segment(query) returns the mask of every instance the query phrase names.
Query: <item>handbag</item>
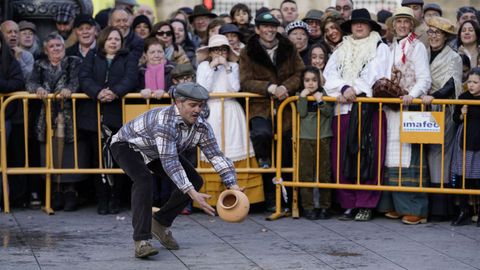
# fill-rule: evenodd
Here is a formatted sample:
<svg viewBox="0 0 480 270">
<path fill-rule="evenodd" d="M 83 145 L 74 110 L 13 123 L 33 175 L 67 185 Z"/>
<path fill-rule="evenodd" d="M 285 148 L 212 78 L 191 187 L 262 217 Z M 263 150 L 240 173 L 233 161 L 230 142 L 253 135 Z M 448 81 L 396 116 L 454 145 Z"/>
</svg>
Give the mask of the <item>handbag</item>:
<svg viewBox="0 0 480 270">
<path fill-rule="evenodd" d="M 387 78 L 382 78 L 376 81 L 372 87 L 372 96 L 380 98 L 397 98 L 404 95 L 408 95 L 408 92 L 401 87 L 399 82 L 402 76 L 401 71 L 393 68 L 392 73 L 392 78 L 391 80 Z M 387 103 L 388 104 L 384 104 L 395 110 L 399 110 L 399 104 L 391 104 Z"/>
</svg>

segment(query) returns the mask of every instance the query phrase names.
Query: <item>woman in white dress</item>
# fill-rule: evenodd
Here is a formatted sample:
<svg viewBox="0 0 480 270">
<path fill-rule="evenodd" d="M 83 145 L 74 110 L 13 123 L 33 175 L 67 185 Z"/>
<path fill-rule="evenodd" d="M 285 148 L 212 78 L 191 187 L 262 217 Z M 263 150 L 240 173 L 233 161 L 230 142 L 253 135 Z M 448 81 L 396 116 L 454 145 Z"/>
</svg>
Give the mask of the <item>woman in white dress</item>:
<svg viewBox="0 0 480 270">
<path fill-rule="evenodd" d="M 223 104 L 220 98 L 211 98 L 208 102 L 208 106 L 210 110 L 210 114 L 207 120 L 212 127 L 215 136 L 220 147 L 224 154 L 234 162 L 236 168 L 243 168 L 247 167 L 247 159 L 250 159 L 250 167 L 258 167 L 254 155 L 254 150 L 250 140 L 246 135 L 246 118 L 242 107 L 234 98 L 225 98 Z M 197 59 L 199 64 L 197 70 L 197 82 L 204 87 L 211 93 L 219 93 L 238 92 L 240 89 L 238 55 L 229 44 L 228 39 L 223 35 L 213 35 L 209 40 L 208 45 L 197 49 Z M 239 185 L 246 187 L 245 192 L 249 198 L 251 203 L 263 201 L 263 192 L 262 179 L 260 174 L 254 174 L 242 173 L 238 175 Z M 210 174 L 205 177 L 205 185 L 208 190 L 210 186 L 218 184 L 219 189 L 222 185 L 217 175 Z M 213 189 L 207 191 L 213 195 L 209 202 L 216 203 L 216 197 L 222 190 Z M 204 156 L 201 156 L 201 167 L 208 166 Z"/>
</svg>

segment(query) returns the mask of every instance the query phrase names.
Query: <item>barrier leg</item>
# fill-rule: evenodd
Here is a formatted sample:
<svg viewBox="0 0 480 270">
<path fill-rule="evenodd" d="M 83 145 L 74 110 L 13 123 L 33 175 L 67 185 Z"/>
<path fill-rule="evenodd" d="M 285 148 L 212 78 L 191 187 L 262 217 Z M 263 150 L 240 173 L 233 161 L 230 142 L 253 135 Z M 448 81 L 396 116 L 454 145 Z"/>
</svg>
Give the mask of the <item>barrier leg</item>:
<svg viewBox="0 0 480 270">
<path fill-rule="evenodd" d="M 7 173 L 4 171 L 2 171 L 2 181 L 3 193 L 4 209 L 4 213 L 6 214 L 10 213 L 9 196 L 9 191 L 8 184 Z"/>
<path fill-rule="evenodd" d="M 281 202 L 281 187 L 278 183 L 276 186 L 276 211 L 273 213 L 268 217 L 265 219 L 271 221 L 276 220 L 283 217 L 287 217 L 291 215 L 291 213 L 287 211 L 282 209 Z"/>
<path fill-rule="evenodd" d="M 294 187 L 293 190 L 292 207 L 292 216 L 294 219 L 298 219 L 300 217 L 299 213 L 298 200 L 298 189 L 300 188 Z"/>
<path fill-rule="evenodd" d="M 42 208 L 42 209 L 45 213 L 49 215 L 53 215 L 55 213 L 53 209 L 51 207 L 51 174 L 47 174 L 46 177 L 46 188 L 45 203 L 45 207 Z"/>
</svg>

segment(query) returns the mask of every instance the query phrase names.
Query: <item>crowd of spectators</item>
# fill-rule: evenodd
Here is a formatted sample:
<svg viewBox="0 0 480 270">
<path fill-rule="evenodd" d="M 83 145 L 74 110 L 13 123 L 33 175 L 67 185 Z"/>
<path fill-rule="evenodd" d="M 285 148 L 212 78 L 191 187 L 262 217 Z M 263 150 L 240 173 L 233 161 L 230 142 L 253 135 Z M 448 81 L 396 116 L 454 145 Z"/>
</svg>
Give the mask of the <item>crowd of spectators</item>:
<svg viewBox="0 0 480 270">
<path fill-rule="evenodd" d="M 45 36 L 37 36 L 37 25 L 28 21 L 5 21 L 0 24 L 0 88 L 3 94 L 25 89 L 43 99 L 48 93 L 57 95 L 51 104 L 36 100 L 29 103 L 29 138 L 24 138 L 23 108 L 19 102 L 7 109 L 6 132 L 8 140 L 9 166 L 21 166 L 26 162 L 22 149 L 28 140 L 30 165 L 46 165 L 46 110 L 50 108 L 54 130 L 63 132 L 63 140 L 54 144 L 55 167 L 73 168 L 77 165 L 82 168 L 117 165 L 98 159 L 100 150 L 107 156 L 108 137 L 122 126 L 122 96 L 139 91 L 144 99 L 163 99 L 165 93 L 172 93 L 177 83 L 195 80 L 211 92 L 252 92 L 264 97 L 251 99 L 246 120 L 244 104 L 234 99 L 210 100 L 204 113 L 227 157 L 233 160 L 237 168 L 246 167 L 270 168 L 272 164 L 272 146 L 274 142 L 275 114 L 280 103 L 290 96 L 299 95 L 298 110 L 300 117 L 300 180 L 328 182 L 338 178 L 341 183 L 356 183 L 358 165 L 361 169 L 361 183 L 397 185 L 400 177 L 404 186 L 419 186 L 422 171 L 423 186 L 461 188 L 464 171 L 466 188 L 478 188 L 480 184 L 480 163 L 476 106 L 459 105 L 442 107 L 431 103 L 436 99 L 480 99 L 480 60 L 478 11 L 472 6 L 458 8 L 455 24 L 444 17 L 441 6 L 421 0 L 403 0 L 400 7 L 390 11 L 382 10 L 375 14 L 355 6 L 353 0 L 336 0 L 336 5 L 325 10 L 310 9 L 302 19 L 295 0 L 284 0 L 278 8 L 263 7 L 254 12 L 244 3 L 235 4 L 228 14 L 216 14 L 202 5 L 181 8 L 173 12 L 164 20 L 157 20 L 151 7 L 131 1 L 116 0 L 114 7 L 99 12 L 94 18 L 88 14 L 78 14 L 72 5 L 63 4 L 54 16 L 56 31 Z M 477 212 L 478 199 L 473 196 L 433 195 L 422 193 L 301 189 L 302 216 L 311 219 L 326 219 L 341 208 L 341 220 L 369 221 L 378 212 L 389 218 L 400 218 L 404 224 L 417 224 L 432 220 L 453 219 L 452 225 L 466 225 Z M 354 102 L 357 97 L 373 97 L 373 84 L 382 78 L 395 79 L 404 92 L 400 96 L 404 112 L 420 110 L 411 100 L 420 98 L 428 111 L 445 111 L 445 138 L 444 149 L 439 145 L 427 145 L 420 156 L 420 144 L 401 144 L 399 134 L 400 113 L 398 106 L 384 106 L 380 113 L 377 105 L 363 105 L 360 111 Z M 92 190 L 82 187 L 89 178 L 95 191 L 99 214 L 115 214 L 121 211 L 129 181 L 124 175 L 106 175 L 96 176 L 66 174 L 55 178 L 52 207 L 56 210 L 75 211 Z M 265 201 L 266 211 L 275 211 L 275 190 L 271 174 L 245 174 L 246 184 L 261 190 L 261 195 L 250 195 L 253 202 Z M 17 187 L 11 190 L 23 195 L 12 199 L 38 207 L 42 192 L 33 176 L 16 176 Z M 283 122 L 282 166 L 292 166 L 292 143 L 291 109 L 286 109 Z M 153 191 L 159 199 L 154 201 L 161 205 L 172 186 L 161 184 Z M 317 108 L 321 119 L 319 147 L 323 160 L 318 164 L 314 161 L 317 157 Z M 91 99 L 77 101 L 74 107 L 70 97 L 72 93 L 86 93 Z M 463 156 L 464 117 L 467 121 L 466 160 Z M 323 96 L 336 97 L 337 104 L 325 104 Z M 359 124 L 363 133 L 359 146 L 356 138 Z M 196 151 L 190 151 L 187 155 L 196 163 Z M 76 134 L 77 161 L 74 157 L 74 134 Z M 361 162 L 357 165 L 357 152 L 361 148 Z M 97 102 L 101 102 L 101 110 L 97 115 Z M 313 96 L 316 101 L 308 101 L 307 96 Z M 442 175 L 442 152 L 445 160 Z M 251 138 L 244 137 L 248 129 Z"/>
</svg>

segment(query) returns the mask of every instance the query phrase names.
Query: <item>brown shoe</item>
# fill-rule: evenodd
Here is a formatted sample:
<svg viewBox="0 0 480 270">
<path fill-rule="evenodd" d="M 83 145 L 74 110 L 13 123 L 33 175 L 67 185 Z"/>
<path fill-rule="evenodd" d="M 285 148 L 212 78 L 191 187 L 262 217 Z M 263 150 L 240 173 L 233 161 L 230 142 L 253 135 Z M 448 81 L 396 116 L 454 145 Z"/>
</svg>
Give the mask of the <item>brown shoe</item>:
<svg viewBox="0 0 480 270">
<path fill-rule="evenodd" d="M 395 211 L 390 211 L 386 213 L 385 216 L 386 217 L 392 219 L 398 219 L 402 216 L 400 214 Z"/>
<path fill-rule="evenodd" d="M 407 215 L 402 218 L 402 222 L 405 224 L 412 225 L 416 225 L 422 223 L 427 223 L 427 219 L 426 218 L 418 217 L 420 216 Z"/>
<path fill-rule="evenodd" d="M 178 250 L 179 246 L 177 242 L 173 237 L 172 233 L 169 229 L 169 228 L 162 225 L 154 218 L 152 216 L 152 233 L 153 237 L 160 241 L 160 242 L 163 246 L 169 250 Z"/>
<path fill-rule="evenodd" d="M 158 254 L 158 250 L 154 248 L 148 240 L 143 240 L 139 241 L 134 241 L 135 247 L 135 257 L 140 258 L 144 258 Z"/>
</svg>

